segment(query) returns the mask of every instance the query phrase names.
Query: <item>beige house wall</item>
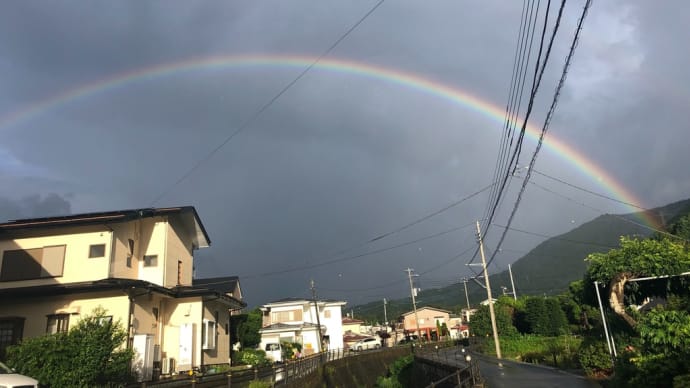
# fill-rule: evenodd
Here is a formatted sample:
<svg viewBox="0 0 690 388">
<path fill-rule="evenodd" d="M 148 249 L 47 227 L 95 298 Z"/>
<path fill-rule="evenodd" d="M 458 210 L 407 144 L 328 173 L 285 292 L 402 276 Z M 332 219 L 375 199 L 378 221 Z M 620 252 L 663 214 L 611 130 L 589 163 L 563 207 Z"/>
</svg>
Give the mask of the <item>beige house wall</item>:
<svg viewBox="0 0 690 388">
<path fill-rule="evenodd" d="M 147 281 L 159 285 L 164 285 L 164 266 L 166 255 L 166 245 L 168 224 L 163 217 L 153 217 L 142 220 L 142 237 L 140 250 L 141 258 L 138 263 L 138 279 Z M 145 267 L 143 258 L 150 255 L 157 255 L 157 265 L 154 267 Z"/>
<path fill-rule="evenodd" d="M 193 266 L 192 243 L 191 239 L 187 238 L 183 240 L 181 237 L 187 233 L 181 233 L 183 226 L 177 222 L 172 221 L 167 230 L 166 247 L 165 278 L 165 287 L 173 287 L 177 285 L 191 286 L 193 277 Z M 178 261 L 181 261 L 181 281 L 178 285 Z"/>
<path fill-rule="evenodd" d="M 53 246 L 65 245 L 65 254 L 62 275 L 56 277 L 27 280 L 0 282 L 0 288 L 9 288 L 45 285 L 59 283 L 67 283 L 89 281 L 108 278 L 113 236 L 111 231 L 102 226 L 98 227 L 87 226 L 85 227 L 62 228 L 59 233 L 47 231 L 42 231 L 30 237 L 17 236 L 16 238 L 0 241 L 0 267 L 1 269 L 5 250 L 32 249 Z M 89 258 L 89 247 L 93 244 L 105 244 L 105 256 L 97 258 Z"/>
<path fill-rule="evenodd" d="M 120 320 L 123 327 L 127 327 L 127 320 L 129 309 L 129 300 L 127 296 L 120 293 L 111 293 L 94 293 L 86 295 L 73 295 L 45 298 L 39 300 L 35 299 L 28 301 L 3 301 L 0 305 L 0 318 L 7 317 L 21 317 L 25 318 L 24 325 L 23 338 L 35 337 L 45 335 L 47 327 L 47 316 L 55 314 L 70 314 L 69 321 L 69 329 L 73 328 L 82 317 L 92 314 L 93 310 L 98 307 L 103 307 L 106 311 L 106 315 L 112 315 L 114 322 Z"/>
<path fill-rule="evenodd" d="M 141 258 L 139 251 L 141 244 L 141 230 L 142 226 L 140 221 L 133 221 L 131 222 L 115 224 L 111 225 L 114 232 L 114 253 L 111 258 L 110 271 L 110 277 L 115 278 L 119 278 L 138 279 L 138 263 Z M 127 267 L 127 258 L 130 254 L 129 241 L 130 239 L 134 241 L 134 248 L 131 259 L 131 267 Z"/>
<path fill-rule="evenodd" d="M 212 301 L 204 302 L 204 308 L 203 319 L 216 321 L 216 345 L 215 349 L 203 350 L 203 364 L 214 364 L 229 363 L 230 347 L 230 328 L 229 315 L 227 307 Z M 198 335 L 201 336 L 201 330 Z"/>
<path fill-rule="evenodd" d="M 450 313 L 432 309 L 425 308 L 417 310 L 417 316 L 419 320 L 419 329 L 428 328 L 436 329 L 436 321 L 438 320 L 440 324 L 444 323 L 448 324 L 449 320 L 449 314 Z M 410 331 L 415 331 L 417 327 L 415 321 L 415 313 L 411 313 L 404 316 L 404 329 Z"/>
<path fill-rule="evenodd" d="M 198 365 L 201 361 L 201 344 L 200 325 L 202 321 L 202 302 L 197 298 L 187 298 L 185 299 L 172 299 L 166 300 L 164 314 L 166 325 L 166 329 L 163 336 L 162 356 L 175 359 L 176 365 L 179 359 L 180 331 L 181 324 L 189 323 L 194 325 L 193 351 L 192 352 L 192 365 Z"/>
</svg>

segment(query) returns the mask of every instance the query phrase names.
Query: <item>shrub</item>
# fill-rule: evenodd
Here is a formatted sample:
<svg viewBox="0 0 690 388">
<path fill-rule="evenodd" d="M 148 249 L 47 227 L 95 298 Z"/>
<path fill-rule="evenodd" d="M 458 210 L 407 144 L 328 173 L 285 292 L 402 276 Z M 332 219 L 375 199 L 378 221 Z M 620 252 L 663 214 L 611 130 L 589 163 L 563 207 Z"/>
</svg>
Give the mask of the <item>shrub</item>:
<svg viewBox="0 0 690 388">
<path fill-rule="evenodd" d="M 588 337 L 582 343 L 578 351 L 578 361 L 588 376 L 594 376 L 609 375 L 612 371 L 612 362 L 605 340 L 601 339 Z"/>
<path fill-rule="evenodd" d="M 21 343 L 8 349 L 8 364 L 20 373 L 35 377 L 43 384 L 56 388 L 65 387 L 90 387 L 125 383 L 131 380 L 130 369 L 133 351 L 122 347 L 127 337 L 121 322 L 110 322 L 104 319 L 106 310 L 97 307 L 90 316 L 83 317 L 68 333 L 61 333 L 26 339 Z"/>
<path fill-rule="evenodd" d="M 271 363 L 266 357 L 266 353 L 262 350 L 254 349 L 246 349 L 235 353 L 235 357 L 232 362 L 236 365 L 251 365 L 256 366 L 267 365 Z"/>
</svg>

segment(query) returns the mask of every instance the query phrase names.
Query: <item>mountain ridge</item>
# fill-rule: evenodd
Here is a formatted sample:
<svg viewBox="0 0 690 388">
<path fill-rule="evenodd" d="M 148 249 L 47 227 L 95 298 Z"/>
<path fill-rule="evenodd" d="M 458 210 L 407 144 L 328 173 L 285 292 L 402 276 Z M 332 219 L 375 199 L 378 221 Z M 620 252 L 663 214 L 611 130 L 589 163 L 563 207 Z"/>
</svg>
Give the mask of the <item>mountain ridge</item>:
<svg viewBox="0 0 690 388">
<path fill-rule="evenodd" d="M 585 259 L 590 253 L 605 252 L 618 247 L 620 236 L 637 236 L 645 238 L 655 234 L 656 230 L 637 221 L 643 218 L 656 220 L 665 228 L 683 215 L 690 213 L 690 199 L 686 199 L 652 209 L 626 214 L 603 214 L 567 232 L 544 240 L 514 262 L 512 268 L 517 295 L 554 295 L 567 290 L 569 283 L 582 278 L 586 269 Z M 425 290 L 419 293 L 417 306 L 432 306 L 457 311 L 466 306 L 464 287 L 462 281 L 445 287 Z M 379 301 L 353 307 L 361 317 L 371 321 L 384 321 Z M 490 274 L 493 297 L 501 294 L 502 287 L 506 287 L 507 292 L 511 291 L 511 283 L 508 269 L 495 274 Z M 411 298 L 389 300 L 388 310 L 390 318 L 411 309 Z M 472 306 L 486 299 L 486 290 L 476 282 L 468 281 L 468 295 Z M 530 233 L 525 231 L 515 230 L 519 232 Z"/>
</svg>

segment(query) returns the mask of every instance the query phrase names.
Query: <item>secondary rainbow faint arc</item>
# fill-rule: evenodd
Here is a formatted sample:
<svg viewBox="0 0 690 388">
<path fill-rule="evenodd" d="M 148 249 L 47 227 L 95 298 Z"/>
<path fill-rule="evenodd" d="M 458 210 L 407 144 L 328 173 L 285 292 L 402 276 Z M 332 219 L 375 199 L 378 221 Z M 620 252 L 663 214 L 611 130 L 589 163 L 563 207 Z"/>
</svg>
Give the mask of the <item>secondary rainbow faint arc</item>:
<svg viewBox="0 0 690 388">
<path fill-rule="evenodd" d="M 231 55 L 204 57 L 169 63 L 160 64 L 116 74 L 93 82 L 87 83 L 39 101 L 0 118 L 0 129 L 16 125 L 29 120 L 47 111 L 75 101 L 130 84 L 178 74 L 206 69 L 224 69 L 234 67 L 282 66 L 304 68 L 315 62 L 317 57 L 288 55 Z M 315 69 L 346 73 L 386 81 L 449 100 L 481 114 L 499 123 L 504 123 L 505 110 L 499 106 L 464 91 L 418 75 L 396 69 L 342 59 L 324 58 L 314 65 Z M 609 173 L 576 150 L 550 133 L 543 145 L 596 181 L 615 197 L 627 203 L 640 204 L 641 202 L 634 194 L 614 179 Z M 529 122 L 526 128 L 527 136 L 536 141 L 541 130 Z M 641 218 L 648 226 L 659 227 L 657 220 L 645 213 Z M 630 207 L 633 212 L 638 210 Z"/>
</svg>

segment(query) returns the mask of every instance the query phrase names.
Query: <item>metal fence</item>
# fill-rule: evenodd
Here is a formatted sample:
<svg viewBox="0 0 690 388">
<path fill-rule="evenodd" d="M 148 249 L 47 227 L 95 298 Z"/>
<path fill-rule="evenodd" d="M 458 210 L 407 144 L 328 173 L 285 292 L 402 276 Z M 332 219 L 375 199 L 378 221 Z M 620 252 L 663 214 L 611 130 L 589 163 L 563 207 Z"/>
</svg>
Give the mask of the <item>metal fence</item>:
<svg viewBox="0 0 690 388">
<path fill-rule="evenodd" d="M 348 357 L 355 357 L 361 354 L 370 354 L 374 352 L 384 352 L 394 348 L 381 348 L 362 352 L 357 352 L 344 349 L 337 349 L 271 365 L 252 367 L 242 370 L 236 370 L 220 372 L 214 372 L 214 368 L 206 366 L 204 372 L 194 371 L 192 375 L 176 375 L 163 378 L 157 381 L 144 382 L 128 386 L 128 388 L 136 388 L 153 387 L 157 388 L 188 387 L 199 387 L 243 386 L 254 380 L 262 380 L 270 382 L 274 385 L 283 385 L 307 377 L 325 363 Z"/>
</svg>

